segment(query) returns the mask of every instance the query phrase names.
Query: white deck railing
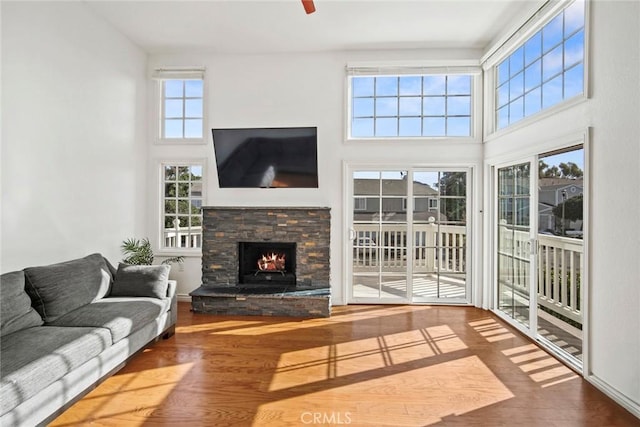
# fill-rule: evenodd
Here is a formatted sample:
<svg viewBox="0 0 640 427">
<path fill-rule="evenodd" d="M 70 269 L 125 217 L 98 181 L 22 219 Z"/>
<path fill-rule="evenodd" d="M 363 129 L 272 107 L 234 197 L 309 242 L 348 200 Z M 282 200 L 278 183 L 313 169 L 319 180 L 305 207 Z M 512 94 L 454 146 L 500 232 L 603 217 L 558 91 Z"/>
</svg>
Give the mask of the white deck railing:
<svg viewBox="0 0 640 427">
<path fill-rule="evenodd" d="M 538 234 L 538 281 L 537 285 L 538 303 L 547 308 L 577 322 L 582 324 L 580 293 L 583 259 L 583 241 L 578 239 Z M 464 273 L 466 269 L 466 227 L 448 225 L 439 227 L 435 224 L 413 224 L 414 242 L 413 272 L 431 272 Z M 399 224 L 354 224 L 355 238 L 353 244 L 353 266 L 361 269 L 381 267 L 387 271 L 406 271 L 407 253 L 407 226 Z M 498 266 L 498 278 L 525 296 L 529 294 L 530 261 L 531 245 L 528 232 L 519 230 L 513 231 L 502 224 L 499 235 Z"/>
<path fill-rule="evenodd" d="M 201 248 L 202 232 L 202 227 L 181 227 L 164 228 L 164 248 Z"/>
</svg>

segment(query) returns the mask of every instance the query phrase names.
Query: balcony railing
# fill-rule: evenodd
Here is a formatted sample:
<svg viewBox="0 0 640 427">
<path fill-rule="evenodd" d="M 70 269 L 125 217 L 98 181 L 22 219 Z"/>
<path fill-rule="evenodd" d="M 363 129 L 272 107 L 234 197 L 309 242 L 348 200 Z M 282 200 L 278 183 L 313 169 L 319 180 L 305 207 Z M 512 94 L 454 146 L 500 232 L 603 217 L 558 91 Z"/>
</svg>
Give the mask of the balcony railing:
<svg viewBox="0 0 640 427">
<path fill-rule="evenodd" d="M 578 239 L 538 234 L 538 265 L 537 300 L 540 305 L 578 323 L 582 324 L 580 293 L 583 259 L 583 241 Z M 434 224 L 414 224 L 412 228 L 414 236 L 413 272 L 465 273 L 466 269 L 466 251 L 467 245 L 466 226 L 438 225 Z M 384 269 L 386 271 L 405 271 L 407 266 L 407 226 L 400 224 L 354 224 L 355 236 L 353 248 L 353 265 L 361 271 L 366 271 L 370 266 L 372 270 Z M 518 230 L 514 231 L 501 224 L 499 251 L 500 258 L 498 272 L 500 278 L 511 277 L 509 285 L 524 295 L 529 295 L 530 240 L 528 232 Z"/>
<path fill-rule="evenodd" d="M 202 227 L 181 227 L 164 228 L 164 248 L 200 248 L 202 239 Z"/>
</svg>

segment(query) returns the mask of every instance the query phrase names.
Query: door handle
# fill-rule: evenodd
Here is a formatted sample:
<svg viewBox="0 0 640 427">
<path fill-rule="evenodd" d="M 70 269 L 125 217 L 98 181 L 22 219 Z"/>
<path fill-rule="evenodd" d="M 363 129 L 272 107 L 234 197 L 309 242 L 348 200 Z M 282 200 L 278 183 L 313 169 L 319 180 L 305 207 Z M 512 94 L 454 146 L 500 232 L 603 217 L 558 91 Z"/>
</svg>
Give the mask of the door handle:
<svg viewBox="0 0 640 427">
<path fill-rule="evenodd" d="M 349 239 L 350 241 L 354 241 L 356 238 L 356 232 L 353 228 L 349 228 Z"/>
</svg>

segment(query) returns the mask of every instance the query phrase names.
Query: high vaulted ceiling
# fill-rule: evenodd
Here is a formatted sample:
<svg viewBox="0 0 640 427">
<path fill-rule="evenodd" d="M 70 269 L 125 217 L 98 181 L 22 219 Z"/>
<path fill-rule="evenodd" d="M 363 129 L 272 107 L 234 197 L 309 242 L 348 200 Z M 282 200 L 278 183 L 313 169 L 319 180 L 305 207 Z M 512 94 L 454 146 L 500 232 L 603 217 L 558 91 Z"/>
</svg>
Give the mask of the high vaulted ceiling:
<svg viewBox="0 0 640 427">
<path fill-rule="evenodd" d="M 345 50 L 435 48 L 464 48 L 485 49 L 506 30 L 537 9 L 544 2 L 536 0 L 315 0 L 316 13 L 306 15 L 300 0 L 220 0 L 194 1 L 170 0 L 118 1 L 84 0 L 87 4 L 135 43 L 149 53 L 196 51 L 249 54 L 254 53 L 307 52 Z"/>
</svg>

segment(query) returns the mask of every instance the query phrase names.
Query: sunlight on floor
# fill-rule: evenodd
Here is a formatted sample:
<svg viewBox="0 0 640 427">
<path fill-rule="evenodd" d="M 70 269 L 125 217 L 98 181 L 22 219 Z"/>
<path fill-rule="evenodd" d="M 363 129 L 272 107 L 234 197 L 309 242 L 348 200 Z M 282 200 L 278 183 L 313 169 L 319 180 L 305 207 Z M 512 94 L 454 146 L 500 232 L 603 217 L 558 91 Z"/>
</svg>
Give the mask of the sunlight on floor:
<svg viewBox="0 0 640 427">
<path fill-rule="evenodd" d="M 100 419 L 116 418 L 120 415 L 127 414 L 127 426 L 144 426 L 149 416 L 162 407 L 168 397 L 179 383 L 193 369 L 194 363 L 185 363 L 166 367 L 149 369 L 130 373 L 120 373 L 111 377 L 100 386 L 74 405 L 79 410 L 65 412 L 50 425 L 53 426 L 77 426 L 79 422 L 85 423 L 90 421 L 100 424 Z M 85 414 L 91 412 L 91 417 L 80 420 L 73 419 L 73 413 Z M 136 414 L 139 418 L 139 423 L 131 423 L 131 414 Z"/>
<path fill-rule="evenodd" d="M 447 325 L 432 327 L 386 335 L 380 337 L 349 341 L 329 346 L 323 346 L 285 353 L 280 356 L 277 369 L 270 386 L 269 391 L 285 389 L 317 381 L 321 378 L 334 378 L 351 375 L 376 369 L 422 360 L 426 358 L 466 349 L 467 347 Z"/>
<path fill-rule="evenodd" d="M 475 330 L 489 342 L 495 342 L 508 339 L 515 337 L 510 331 L 501 325 L 495 320 L 491 318 L 481 320 L 468 323 Z"/>
<path fill-rule="evenodd" d="M 529 344 L 505 350 L 501 352 L 506 356 L 524 372 L 529 374 L 529 377 L 535 382 L 540 384 L 543 388 L 558 384 L 567 381 L 580 378 L 577 374 L 534 344 Z"/>
<path fill-rule="evenodd" d="M 349 416 L 350 422 L 355 425 L 375 425 L 379 420 L 392 418 L 397 421 L 396 425 L 415 425 L 416 415 L 420 418 L 422 426 L 439 422 L 445 417 L 459 415 L 515 397 L 508 389 L 477 356 L 470 356 L 448 360 L 425 367 L 390 370 L 386 368 L 382 356 L 377 355 L 377 367 L 371 363 L 362 368 L 373 371 L 379 370 L 377 378 L 358 380 L 360 376 L 356 375 L 345 382 L 328 380 L 325 388 L 320 391 L 302 394 L 261 405 L 260 410 L 269 413 L 280 413 L 282 417 L 280 421 L 286 425 L 296 425 L 301 423 L 303 415 L 319 413 L 328 416 Z M 331 401 L 339 401 L 342 413 L 337 414 L 327 413 L 327 409 L 332 407 Z M 296 377 L 293 382 L 286 382 L 287 387 L 296 387 Z M 256 419 L 254 425 L 265 425 Z M 417 338 L 416 334 L 406 339 Z M 373 348 L 373 343 L 368 343 L 369 348 Z M 280 386 L 286 386 L 283 380 Z"/>
</svg>

